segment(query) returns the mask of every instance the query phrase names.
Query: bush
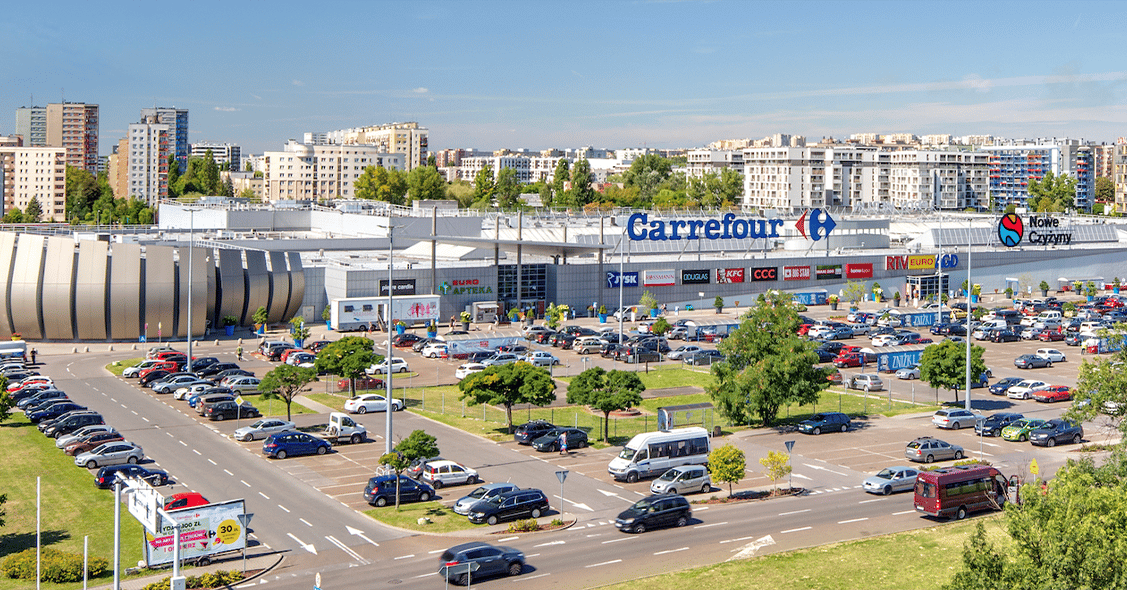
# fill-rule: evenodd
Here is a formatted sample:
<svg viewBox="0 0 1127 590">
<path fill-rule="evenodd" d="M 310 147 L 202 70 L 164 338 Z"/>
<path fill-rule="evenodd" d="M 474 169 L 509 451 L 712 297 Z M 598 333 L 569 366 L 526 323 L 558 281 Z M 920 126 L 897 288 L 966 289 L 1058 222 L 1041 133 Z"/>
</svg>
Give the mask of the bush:
<svg viewBox="0 0 1127 590">
<path fill-rule="evenodd" d="M 41 573 L 43 582 L 64 583 L 79 582 L 83 579 L 83 554 L 67 553 L 49 547 L 41 548 Z M 0 567 L 7 578 L 34 580 L 36 573 L 36 550 L 33 548 L 8 556 Z M 108 570 L 109 564 L 105 558 L 91 557 L 88 563 L 88 576 L 93 579 L 100 576 Z"/>
<path fill-rule="evenodd" d="M 185 587 L 191 589 L 205 589 L 218 588 L 231 585 L 242 580 L 244 576 L 240 572 L 233 570 L 228 571 L 220 571 L 202 574 L 199 576 L 187 576 L 185 580 Z M 166 577 L 159 581 L 144 586 L 143 590 L 167 590 L 170 585 L 170 578 Z"/>
<path fill-rule="evenodd" d="M 507 532 L 511 533 L 526 532 L 533 532 L 539 530 L 539 525 L 536 519 L 527 519 L 514 522 L 509 525 Z"/>
<path fill-rule="evenodd" d="M 556 518 L 552 520 L 550 524 L 553 526 L 563 526 L 564 522 L 560 519 Z"/>
</svg>

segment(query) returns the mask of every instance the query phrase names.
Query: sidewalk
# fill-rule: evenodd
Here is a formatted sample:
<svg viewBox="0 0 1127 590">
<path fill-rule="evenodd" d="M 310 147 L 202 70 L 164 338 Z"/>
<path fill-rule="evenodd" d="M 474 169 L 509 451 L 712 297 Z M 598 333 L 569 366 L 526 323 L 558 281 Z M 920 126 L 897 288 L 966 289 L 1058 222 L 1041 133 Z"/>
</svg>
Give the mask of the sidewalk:
<svg viewBox="0 0 1127 590">
<path fill-rule="evenodd" d="M 263 549 L 263 552 L 256 552 L 256 549 L 249 549 L 247 553 L 246 566 L 247 577 L 236 585 L 243 584 L 255 579 L 275 569 L 284 559 L 284 554 Z M 203 567 L 181 567 L 181 576 L 198 576 L 205 573 L 234 570 L 243 572 L 243 561 L 241 553 Z M 171 576 L 172 568 L 170 566 L 151 575 L 121 581 L 120 586 L 123 590 L 141 590 L 146 586 Z M 90 587 L 96 590 L 107 590 L 112 588 L 112 583 Z"/>
</svg>

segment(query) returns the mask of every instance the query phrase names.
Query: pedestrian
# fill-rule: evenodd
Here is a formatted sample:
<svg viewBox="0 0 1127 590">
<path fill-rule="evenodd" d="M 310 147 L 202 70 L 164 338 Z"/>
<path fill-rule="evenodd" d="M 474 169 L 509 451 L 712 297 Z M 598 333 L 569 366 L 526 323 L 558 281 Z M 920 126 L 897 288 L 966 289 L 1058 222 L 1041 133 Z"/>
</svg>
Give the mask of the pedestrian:
<svg viewBox="0 0 1127 590">
<path fill-rule="evenodd" d="M 564 455 L 568 454 L 567 441 L 567 437 L 566 432 L 561 434 L 560 441 L 560 454 Z"/>
<path fill-rule="evenodd" d="M 31 357 L 31 360 L 32 364 L 36 364 L 37 349 L 32 348 L 30 353 Z"/>
<path fill-rule="evenodd" d="M 240 344 L 240 346 L 238 346 L 236 350 L 237 358 L 238 361 L 243 361 L 243 348 Z"/>
<path fill-rule="evenodd" d="M 455 329 L 456 321 L 455 315 L 450 316 L 450 328 L 451 330 Z"/>
</svg>

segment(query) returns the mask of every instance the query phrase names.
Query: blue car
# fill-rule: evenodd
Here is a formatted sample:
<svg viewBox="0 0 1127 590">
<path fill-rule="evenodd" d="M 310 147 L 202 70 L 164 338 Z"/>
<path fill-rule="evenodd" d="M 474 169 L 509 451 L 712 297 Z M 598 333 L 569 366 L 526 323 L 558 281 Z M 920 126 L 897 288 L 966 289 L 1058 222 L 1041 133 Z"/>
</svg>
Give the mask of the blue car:
<svg viewBox="0 0 1127 590">
<path fill-rule="evenodd" d="M 27 417 L 31 423 L 38 424 L 42 421 L 56 418 L 68 412 L 87 409 L 86 407 L 69 401 L 60 401 L 40 410 L 30 413 Z"/>
<path fill-rule="evenodd" d="M 263 453 L 269 457 L 283 459 L 288 456 L 312 454 L 323 455 L 330 451 L 332 447 L 328 441 L 298 431 L 288 431 L 269 436 L 264 440 Z"/>
</svg>

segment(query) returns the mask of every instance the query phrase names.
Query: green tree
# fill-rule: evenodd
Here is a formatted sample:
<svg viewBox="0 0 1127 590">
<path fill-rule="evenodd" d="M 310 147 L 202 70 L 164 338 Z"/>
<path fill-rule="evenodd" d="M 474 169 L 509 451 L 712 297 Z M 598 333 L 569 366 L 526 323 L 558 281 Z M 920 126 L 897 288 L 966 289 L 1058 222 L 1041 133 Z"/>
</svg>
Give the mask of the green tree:
<svg viewBox="0 0 1127 590">
<path fill-rule="evenodd" d="M 1078 423 L 1090 421 L 1104 414 L 1122 432 L 1127 435 L 1127 423 L 1124 419 L 1127 415 L 1127 372 L 1122 371 L 1122 364 L 1127 354 L 1122 348 L 1124 336 L 1120 330 L 1102 330 L 1099 336 L 1108 340 L 1112 345 L 1122 347 L 1111 358 L 1103 359 L 1085 360 L 1080 366 L 1075 391 L 1086 392 L 1084 397 L 1089 398 L 1090 402 L 1082 405 L 1074 404 L 1066 411 L 1064 417 Z"/>
<path fill-rule="evenodd" d="M 180 186 L 180 176 L 179 163 L 175 153 L 170 153 L 167 158 L 166 163 L 168 170 L 167 182 L 168 190 L 168 198 L 175 199 L 180 196 L 179 190 Z"/>
<path fill-rule="evenodd" d="M 740 483 L 746 472 L 746 457 L 743 451 L 731 444 L 726 444 L 721 447 L 713 449 L 709 454 L 708 466 L 713 480 L 717 482 L 729 484 L 729 498 L 733 493 L 733 484 Z"/>
<path fill-rule="evenodd" d="M 1026 190 L 1030 196 L 1030 206 L 1038 212 L 1062 212 L 1074 207 L 1077 180 L 1066 174 L 1056 175 L 1049 171 L 1041 180 L 1031 179 Z"/>
<path fill-rule="evenodd" d="M 415 460 L 438 456 L 439 452 L 436 438 L 422 430 L 415 430 L 398 444 L 393 452 L 381 456 L 379 463 L 387 466 L 393 471 L 396 477 L 396 510 L 399 510 L 400 502 L 400 474 Z"/>
<path fill-rule="evenodd" d="M 668 322 L 665 317 L 660 317 L 651 325 L 651 332 L 656 335 L 661 336 L 668 332 L 671 328 L 671 326 Z"/>
<path fill-rule="evenodd" d="M 545 206 L 550 206 L 565 196 L 565 185 L 570 179 L 570 174 L 569 163 L 567 159 L 561 157 L 557 162 L 553 175 L 551 186 L 552 186 L 552 198 L 544 203 Z"/>
<path fill-rule="evenodd" d="M 422 166 L 411 170 L 407 177 L 409 201 L 430 200 L 440 200 L 445 198 L 446 192 L 446 181 L 434 166 Z"/>
<path fill-rule="evenodd" d="M 567 389 L 567 400 L 569 404 L 585 405 L 604 413 L 603 442 L 609 444 L 609 413 L 616 411 L 625 410 L 642 403 L 641 393 L 645 390 L 645 386 L 634 372 L 615 370 L 608 372 L 600 367 L 594 367 L 584 371 L 573 379 Z"/>
<path fill-rule="evenodd" d="M 700 178 L 692 178 L 687 180 L 685 193 L 688 200 L 701 207 L 713 209 L 734 204 L 739 199 L 743 192 L 743 175 L 731 169 L 724 168 L 719 173 L 713 172 L 706 173 Z"/>
<path fill-rule="evenodd" d="M 516 172 L 513 168 L 507 167 L 501 169 L 497 176 L 494 192 L 496 197 L 498 206 L 502 209 L 509 210 L 517 208 L 519 204 L 519 197 L 522 188 L 520 183 L 517 178 Z"/>
<path fill-rule="evenodd" d="M 466 208 L 473 204 L 474 198 L 474 189 L 472 184 L 462 179 L 458 179 L 451 182 L 446 188 L 446 198 L 457 202 L 459 207 Z"/>
<path fill-rule="evenodd" d="M 764 474 L 773 482 L 773 489 L 777 489 L 777 481 L 786 476 L 792 472 L 792 467 L 790 464 L 790 456 L 785 453 L 773 451 L 769 451 L 766 457 L 760 458 L 759 462 L 765 469 Z"/>
<path fill-rule="evenodd" d="M 6 377 L 0 376 L 0 422 L 3 422 L 13 415 L 9 412 L 17 407 L 17 400 L 13 399 L 6 389 L 8 381 Z"/>
<path fill-rule="evenodd" d="M 847 282 L 846 286 L 842 291 L 842 297 L 855 308 L 864 297 L 867 291 L 863 282 L 851 280 Z"/>
<path fill-rule="evenodd" d="M 1097 177 L 1095 183 L 1095 201 L 1101 203 L 1115 203 L 1115 184 L 1110 178 L 1104 177 Z"/>
<path fill-rule="evenodd" d="M 436 157 L 434 153 L 430 153 L 426 160 L 426 167 L 437 168 L 437 162 Z"/>
<path fill-rule="evenodd" d="M 37 197 L 32 196 L 23 214 L 25 223 L 36 223 L 41 221 L 42 215 L 42 209 Z"/>
<path fill-rule="evenodd" d="M 964 344 L 945 339 L 941 343 L 925 347 L 920 362 L 920 379 L 935 388 L 946 388 L 953 389 L 955 393 L 955 403 L 959 401 L 958 391 L 966 384 L 966 353 Z M 984 350 L 981 346 L 971 346 L 971 371 L 972 381 L 976 381 L 987 370 L 982 357 Z"/>
<path fill-rule="evenodd" d="M 250 202 L 257 202 L 259 199 L 254 190 L 249 187 L 246 187 L 239 193 L 238 198 L 246 200 Z"/>
<path fill-rule="evenodd" d="M 504 406 L 506 413 L 506 422 L 509 433 L 513 432 L 512 413 L 512 406 L 516 404 L 529 404 L 537 406 L 546 406 L 556 399 L 554 391 L 556 386 L 547 370 L 524 362 L 518 362 L 500 366 L 492 366 L 481 372 L 473 374 L 459 382 L 458 387 L 464 393 L 459 397 L 472 405 L 487 404 Z"/>
<path fill-rule="evenodd" d="M 66 214 L 67 220 L 72 222 L 86 218 L 94 203 L 99 198 L 100 194 L 97 180 L 94 175 L 85 169 L 72 167 L 68 165 L 65 169 L 66 197 Z"/>
<path fill-rule="evenodd" d="M 596 192 L 593 187 L 592 182 L 592 173 L 590 164 L 587 159 L 580 159 L 574 165 L 571 172 L 571 188 L 568 192 L 568 197 L 567 201 L 569 205 L 577 207 L 582 207 L 596 200 Z"/>
<path fill-rule="evenodd" d="M 317 371 L 312 368 L 304 368 L 282 363 L 264 375 L 259 384 L 258 388 L 264 399 L 281 399 L 287 406 L 287 420 L 291 420 L 291 406 L 294 399 L 307 384 L 317 381 Z"/>
<path fill-rule="evenodd" d="M 764 299 L 746 313 L 740 327 L 718 346 L 727 360 L 713 365 L 711 370 L 717 381 L 706 389 L 721 413 L 737 424 L 748 424 L 753 416 L 758 416 L 764 425 L 772 425 L 781 406 L 789 403 L 810 404 L 816 401 L 820 392 L 829 385 L 826 371 L 815 366 L 818 362 L 814 344 L 797 335 L 799 324 L 798 314 L 790 303 L 790 295 L 772 291 L 765 295 Z"/>
<path fill-rule="evenodd" d="M 635 159 L 628 170 L 624 174 L 624 182 L 627 187 L 638 187 L 642 200 L 651 201 L 657 193 L 658 189 L 672 174 L 672 162 L 659 154 L 645 154 Z"/>
<path fill-rule="evenodd" d="M 1006 557 L 987 538 L 983 524 L 980 520 L 976 525 L 974 534 L 964 543 L 963 556 L 963 570 L 956 573 L 951 583 L 944 586 L 944 590 L 977 590 L 996 589 L 1000 590 L 1011 587 L 1005 583 L 1004 576 Z"/>
<path fill-rule="evenodd" d="M 356 197 L 361 199 L 378 200 L 397 205 L 403 205 L 405 196 L 408 190 L 408 183 L 405 175 L 399 170 L 368 165 L 354 183 Z"/>
<path fill-rule="evenodd" d="M 215 161 L 212 151 L 209 148 L 205 153 L 201 166 L 200 175 L 200 183 L 203 189 L 204 195 L 219 195 L 222 191 L 222 186 L 220 180 L 219 168 Z"/>
<path fill-rule="evenodd" d="M 356 396 L 355 379 L 364 376 L 366 368 L 383 361 L 383 357 L 375 353 L 373 349 L 374 344 L 372 340 L 362 337 L 351 336 L 343 338 L 324 347 L 315 359 L 314 368 L 315 372 L 336 375 L 349 379 L 349 396 Z"/>
<path fill-rule="evenodd" d="M 494 172 L 491 165 L 487 164 L 475 175 L 473 183 L 473 201 L 475 205 L 487 208 L 491 206 L 494 193 L 496 189 L 494 178 Z"/>
</svg>

